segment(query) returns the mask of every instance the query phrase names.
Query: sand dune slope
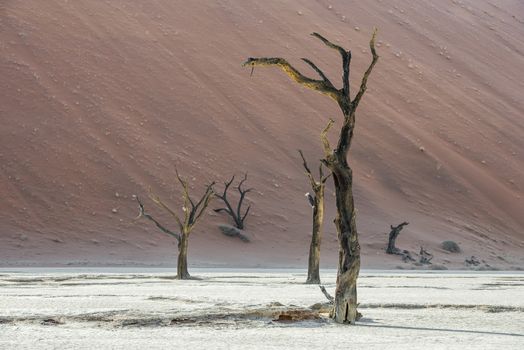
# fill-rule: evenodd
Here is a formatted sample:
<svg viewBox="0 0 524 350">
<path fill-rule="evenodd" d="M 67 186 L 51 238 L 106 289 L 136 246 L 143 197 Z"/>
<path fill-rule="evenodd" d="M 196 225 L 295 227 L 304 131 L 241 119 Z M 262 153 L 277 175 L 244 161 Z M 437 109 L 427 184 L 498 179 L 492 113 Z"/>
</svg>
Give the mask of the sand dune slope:
<svg viewBox="0 0 524 350">
<path fill-rule="evenodd" d="M 340 81 L 340 57 L 309 35 L 314 30 L 353 50 L 353 92 L 371 57 L 367 45 L 373 26 L 379 27 L 378 48 L 380 59 L 358 113 L 358 126 L 350 160 L 355 172 L 355 183 L 365 267 L 402 265 L 395 257 L 384 257 L 383 250 L 389 225 L 405 220 L 411 223 L 398 240 L 399 247 L 416 251 L 422 245 L 435 253 L 438 264 L 461 268 L 465 256 L 477 255 L 493 266 L 508 268 L 524 265 L 524 154 L 524 5 L 518 1 L 414 1 L 165 1 L 7 1 L 0 3 L 0 221 L 0 264 L 106 263 L 173 263 L 176 244 L 145 222 L 134 222 L 137 211 L 132 195 L 146 196 L 149 185 L 177 208 L 181 193 L 174 180 L 174 166 L 190 179 L 195 194 L 210 180 L 224 181 L 234 173 L 248 172 L 253 212 L 246 225 L 253 242 L 248 244 L 222 236 L 216 227 L 228 219 L 212 212 L 195 230 L 190 249 L 191 263 L 244 266 L 304 266 L 310 230 L 310 210 L 303 194 L 309 190 L 296 150 L 301 147 L 313 165 L 321 156 L 318 134 L 330 116 L 341 122 L 337 106 L 322 95 L 297 86 L 276 69 L 256 69 L 252 77 L 240 64 L 247 56 L 284 56 L 310 77 L 315 75 L 299 58 L 311 57 L 335 81 Z M 337 246 L 333 224 L 333 189 L 330 183 L 323 253 L 324 266 L 335 265 Z M 464 253 L 450 256 L 438 247 L 445 238 L 460 242 Z M 175 223 L 147 202 L 153 213 L 167 223 Z"/>
</svg>

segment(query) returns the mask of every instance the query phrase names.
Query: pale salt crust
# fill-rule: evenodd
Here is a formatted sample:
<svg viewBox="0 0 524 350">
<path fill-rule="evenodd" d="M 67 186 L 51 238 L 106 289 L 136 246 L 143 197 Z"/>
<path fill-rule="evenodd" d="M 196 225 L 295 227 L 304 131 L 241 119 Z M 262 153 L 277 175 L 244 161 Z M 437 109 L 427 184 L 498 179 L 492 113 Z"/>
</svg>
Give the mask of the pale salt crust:
<svg viewBox="0 0 524 350">
<path fill-rule="evenodd" d="M 271 317 L 254 316 L 253 312 L 281 304 L 280 308 L 307 307 L 325 300 L 317 286 L 303 284 L 306 274 L 301 270 L 191 270 L 203 280 L 180 281 L 172 279 L 174 272 L 166 269 L 132 270 L 119 269 L 75 270 L 24 270 L 16 272 L 0 269 L 0 349 L 163 349 L 167 348 L 230 349 L 328 349 L 332 348 L 401 349 L 524 349 L 524 274 L 520 273 L 363 272 L 359 282 L 360 310 L 365 316 L 356 326 L 337 325 L 327 319 L 283 323 L 274 321 Z M 323 283 L 330 293 L 334 293 L 336 273 L 331 270 L 322 272 Z"/>
</svg>

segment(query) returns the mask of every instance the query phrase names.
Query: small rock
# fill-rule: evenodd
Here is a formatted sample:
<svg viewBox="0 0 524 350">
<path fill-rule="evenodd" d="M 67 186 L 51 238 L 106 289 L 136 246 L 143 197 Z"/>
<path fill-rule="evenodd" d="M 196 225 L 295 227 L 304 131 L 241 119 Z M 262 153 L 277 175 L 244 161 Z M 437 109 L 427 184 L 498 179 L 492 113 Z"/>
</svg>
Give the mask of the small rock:
<svg viewBox="0 0 524 350">
<path fill-rule="evenodd" d="M 116 213 L 114 214 L 118 213 L 118 209 L 117 208 L 113 208 L 112 211 L 112 213 Z"/>
</svg>

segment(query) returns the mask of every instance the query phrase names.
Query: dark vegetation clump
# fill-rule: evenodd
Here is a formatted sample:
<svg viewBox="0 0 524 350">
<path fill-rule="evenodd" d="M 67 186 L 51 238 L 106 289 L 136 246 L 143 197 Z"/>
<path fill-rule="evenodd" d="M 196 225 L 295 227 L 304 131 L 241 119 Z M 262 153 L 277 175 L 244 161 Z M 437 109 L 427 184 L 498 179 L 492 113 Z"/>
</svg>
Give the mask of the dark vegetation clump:
<svg viewBox="0 0 524 350">
<path fill-rule="evenodd" d="M 460 253 L 461 251 L 461 249 L 459 245 L 455 242 L 450 240 L 447 240 L 442 242 L 441 246 L 443 250 L 453 253 Z"/>
</svg>

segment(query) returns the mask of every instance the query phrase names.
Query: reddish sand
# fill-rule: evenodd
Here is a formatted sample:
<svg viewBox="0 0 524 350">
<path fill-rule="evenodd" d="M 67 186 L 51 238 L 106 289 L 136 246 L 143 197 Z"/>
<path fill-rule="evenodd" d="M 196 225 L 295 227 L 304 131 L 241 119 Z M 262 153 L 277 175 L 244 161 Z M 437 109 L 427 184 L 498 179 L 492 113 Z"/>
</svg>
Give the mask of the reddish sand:
<svg viewBox="0 0 524 350">
<path fill-rule="evenodd" d="M 278 1 L 227 0 L 211 1 L 136 0 L 86 1 L 1 1 L 0 5 L 0 250 L 0 265 L 113 264 L 174 264 L 177 244 L 145 220 L 133 221 L 138 212 L 134 194 L 144 197 L 147 208 L 165 223 L 174 227 L 174 221 L 146 198 L 149 185 L 176 208 L 180 208 L 180 190 L 174 178 L 174 167 L 190 179 L 192 193 L 199 195 L 205 183 L 249 171 L 249 184 L 257 189 L 248 196 L 254 207 L 246 223 L 251 244 L 223 236 L 216 226 L 229 221 L 225 216 L 210 212 L 194 230 L 188 255 L 192 266 L 306 266 L 312 214 L 303 193 L 310 191 L 296 150 L 301 147 L 315 169 L 321 154 L 318 134 L 331 116 L 340 124 L 339 108 L 325 96 L 300 87 L 275 68 L 256 68 L 253 75 L 240 64 L 249 56 L 283 56 L 311 77 L 316 75 L 299 58 L 310 57 L 338 84 L 341 66 L 339 56 L 308 34 L 315 31 L 352 50 L 353 92 L 370 60 L 368 43 L 373 26 L 379 27 L 378 50 L 380 57 L 357 115 L 358 125 L 351 153 L 364 267 L 410 267 L 397 257 L 384 255 L 388 226 L 406 220 L 411 223 L 399 236 L 397 246 L 417 252 L 421 245 L 435 254 L 434 263 L 452 268 L 464 267 L 464 258 L 474 255 L 496 267 L 507 269 L 524 266 L 524 54 L 524 3 L 518 0 Z M 327 188 L 327 213 L 321 261 L 325 267 L 335 267 L 337 255 L 332 185 Z M 446 239 L 457 240 L 464 252 L 448 255 L 438 245 Z"/>
</svg>

